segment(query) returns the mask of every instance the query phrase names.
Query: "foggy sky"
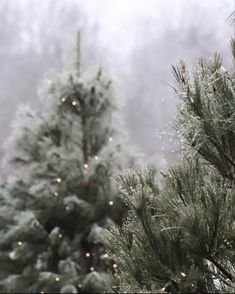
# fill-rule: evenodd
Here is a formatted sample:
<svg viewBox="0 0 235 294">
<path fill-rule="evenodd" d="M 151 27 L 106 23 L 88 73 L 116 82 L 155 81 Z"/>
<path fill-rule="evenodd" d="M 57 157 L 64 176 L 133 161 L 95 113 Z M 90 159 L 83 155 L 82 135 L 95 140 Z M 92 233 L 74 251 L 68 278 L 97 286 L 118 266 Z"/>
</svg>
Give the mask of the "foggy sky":
<svg viewBox="0 0 235 294">
<path fill-rule="evenodd" d="M 168 155 L 168 141 L 161 139 L 157 135 L 157 130 L 166 128 L 174 116 L 177 100 L 167 83 L 172 83 L 171 66 L 181 58 L 192 64 L 198 56 L 211 56 L 216 50 L 222 53 L 226 67 L 231 67 L 229 47 L 230 38 L 234 33 L 233 27 L 226 19 L 232 13 L 234 4 L 232 0 L 118 0 L 89 0 L 83 1 L 67 0 L 1 0 L 0 5 L 0 126 L 0 139 L 2 144 L 9 133 L 11 122 L 18 105 L 24 101 L 37 108 L 39 104 L 37 96 L 37 89 L 42 78 L 49 69 L 61 69 L 64 58 L 64 53 L 72 42 L 78 29 L 82 35 L 82 62 L 84 69 L 97 63 L 105 66 L 112 76 L 119 98 L 123 104 L 121 111 L 125 118 L 126 127 L 132 140 L 149 159 L 161 153 Z"/>
</svg>

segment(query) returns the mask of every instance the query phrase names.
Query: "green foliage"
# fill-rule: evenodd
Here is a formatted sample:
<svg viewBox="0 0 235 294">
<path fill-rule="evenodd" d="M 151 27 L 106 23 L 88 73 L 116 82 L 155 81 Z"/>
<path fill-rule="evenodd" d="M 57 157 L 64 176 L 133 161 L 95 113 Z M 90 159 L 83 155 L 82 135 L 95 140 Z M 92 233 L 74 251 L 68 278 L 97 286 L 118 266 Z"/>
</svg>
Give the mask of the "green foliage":
<svg viewBox="0 0 235 294">
<path fill-rule="evenodd" d="M 105 255 L 105 250 L 100 241 L 100 236 L 104 226 L 114 222 L 120 222 L 122 215 L 126 210 L 124 204 L 120 201 L 116 187 L 112 177 L 126 167 L 131 168 L 134 163 L 134 158 L 127 149 L 123 147 L 126 142 L 125 137 L 121 134 L 118 119 L 113 114 L 115 106 L 111 83 L 100 70 L 92 75 L 77 76 L 72 72 L 60 74 L 54 81 L 50 81 L 45 90 L 41 91 L 43 97 L 44 111 L 36 113 L 25 107 L 20 110 L 13 126 L 13 134 L 8 144 L 9 151 L 9 158 L 15 171 L 15 178 L 9 181 L 2 187 L 0 200 L 1 204 L 0 247 L 0 292 L 14 292 L 37 293 L 41 292 L 60 293 L 101 292 L 104 287 L 103 272 L 112 267 L 113 260 Z"/>
<path fill-rule="evenodd" d="M 107 291 L 116 292 L 142 292 L 205 293 L 234 292 L 235 270 L 235 236 L 234 232 L 235 216 L 235 183 L 234 179 L 235 155 L 234 151 L 235 143 L 235 95 L 234 72 L 229 73 L 223 69 L 219 54 L 212 59 L 208 60 L 200 58 L 194 72 L 191 76 L 184 62 L 177 67 L 173 67 L 173 72 L 178 85 L 175 92 L 182 98 L 178 115 L 177 127 L 188 146 L 186 153 L 179 163 L 174 165 L 165 173 L 161 175 L 151 168 L 139 173 L 131 171 L 118 177 L 119 187 L 123 200 L 129 205 L 130 211 L 128 216 L 122 227 L 110 226 L 103 236 L 104 242 L 110 254 L 116 261 L 118 266 L 116 271 L 107 277 Z M 234 40 L 232 46 L 234 53 Z"/>
</svg>

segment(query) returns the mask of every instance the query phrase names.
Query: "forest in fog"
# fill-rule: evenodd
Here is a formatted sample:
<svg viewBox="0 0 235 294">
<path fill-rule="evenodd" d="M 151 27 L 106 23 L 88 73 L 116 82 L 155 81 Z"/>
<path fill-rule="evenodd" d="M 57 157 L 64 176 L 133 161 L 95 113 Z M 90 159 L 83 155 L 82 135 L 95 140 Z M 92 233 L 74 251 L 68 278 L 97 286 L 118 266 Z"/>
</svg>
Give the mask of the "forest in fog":
<svg viewBox="0 0 235 294">
<path fill-rule="evenodd" d="M 168 158 L 170 151 L 169 136 L 165 136 L 168 132 L 169 123 L 174 116 L 177 102 L 177 98 L 171 88 L 173 81 L 171 67 L 181 58 L 191 65 L 198 56 L 210 56 L 216 51 L 220 51 L 227 67 L 231 66 L 228 56 L 230 37 L 233 32 L 233 27 L 227 19 L 233 9 L 233 4 L 231 0 L 200 1 L 192 0 L 142 0 L 112 1 L 102 0 L 96 1 L 60 0 L 56 1 L 48 0 L 35 1 L 27 0 L 1 0 L 0 5 L 0 106 L 0 140 L 2 146 L 9 133 L 11 123 L 18 105 L 26 102 L 35 108 L 39 107 L 38 89 L 42 80 L 52 72 L 62 68 L 64 61 L 68 63 L 74 47 L 77 32 L 81 31 L 81 64 L 84 69 L 97 65 L 102 65 L 110 72 L 121 107 L 120 113 L 124 116 L 126 127 L 132 142 L 143 152 L 148 160 L 158 160 L 158 155 L 164 153 Z"/>
</svg>

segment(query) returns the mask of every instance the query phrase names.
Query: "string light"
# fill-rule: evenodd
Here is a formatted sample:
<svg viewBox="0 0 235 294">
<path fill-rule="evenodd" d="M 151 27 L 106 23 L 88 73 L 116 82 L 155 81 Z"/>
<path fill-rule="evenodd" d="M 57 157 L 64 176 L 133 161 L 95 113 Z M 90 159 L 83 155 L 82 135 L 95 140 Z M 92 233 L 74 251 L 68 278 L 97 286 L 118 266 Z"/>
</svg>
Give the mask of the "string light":
<svg viewBox="0 0 235 294">
<path fill-rule="evenodd" d="M 109 137 L 108 141 L 111 142 L 113 141 L 113 138 L 111 137 Z"/>
<path fill-rule="evenodd" d="M 59 276 L 58 278 L 57 276 L 55 279 L 56 282 L 59 282 L 60 280 Z"/>
<path fill-rule="evenodd" d="M 84 164 L 84 168 L 87 169 L 88 168 L 88 164 Z"/>
<path fill-rule="evenodd" d="M 66 211 L 69 211 L 70 209 L 69 205 L 68 207 L 67 205 L 65 208 Z"/>
<path fill-rule="evenodd" d="M 114 270 L 115 269 L 118 267 L 117 264 L 114 263 L 113 266 Z"/>
<path fill-rule="evenodd" d="M 61 101 L 63 104 L 66 100 L 66 98 L 64 97 L 63 98 L 62 96 Z"/>
<path fill-rule="evenodd" d="M 58 177 L 56 180 L 59 184 L 62 180 L 61 179 L 61 178 Z"/>
<path fill-rule="evenodd" d="M 82 288 L 82 284 L 78 284 L 77 286 L 78 288 Z"/>
<path fill-rule="evenodd" d="M 77 105 L 77 102 L 76 101 L 72 101 L 72 105 L 75 106 Z"/>
<path fill-rule="evenodd" d="M 64 236 L 60 233 L 58 236 L 60 239 Z"/>
<path fill-rule="evenodd" d="M 107 253 L 103 255 L 105 256 L 103 257 L 108 258 L 108 254 Z"/>
<path fill-rule="evenodd" d="M 90 271 L 92 272 L 96 270 L 95 269 L 94 267 L 90 267 Z"/>
<path fill-rule="evenodd" d="M 109 206 L 113 206 L 114 202 L 113 201 L 109 201 Z"/>
<path fill-rule="evenodd" d="M 184 277 L 186 277 L 186 274 L 183 272 L 181 272 L 181 276 Z"/>
<path fill-rule="evenodd" d="M 96 159 L 94 160 L 98 160 L 100 158 L 96 155 L 94 158 Z"/>
<path fill-rule="evenodd" d="M 54 196 L 58 197 L 59 195 L 59 193 L 58 192 L 54 192 Z"/>
<path fill-rule="evenodd" d="M 85 255 L 86 257 L 90 257 L 91 255 L 88 251 Z"/>
<path fill-rule="evenodd" d="M 22 246 L 23 242 L 21 241 L 19 241 L 17 242 L 18 246 Z"/>
<path fill-rule="evenodd" d="M 45 292 L 44 291 L 40 291 L 40 294 L 45 294 Z"/>
</svg>

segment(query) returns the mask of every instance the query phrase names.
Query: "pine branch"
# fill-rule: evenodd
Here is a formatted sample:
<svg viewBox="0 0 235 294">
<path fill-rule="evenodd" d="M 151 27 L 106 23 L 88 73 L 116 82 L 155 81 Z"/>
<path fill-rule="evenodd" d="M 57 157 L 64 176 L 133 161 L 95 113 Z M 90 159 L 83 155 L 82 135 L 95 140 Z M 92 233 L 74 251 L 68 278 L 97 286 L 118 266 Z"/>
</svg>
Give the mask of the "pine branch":
<svg viewBox="0 0 235 294">
<path fill-rule="evenodd" d="M 215 265 L 223 274 L 223 275 L 231 281 L 234 282 L 235 278 L 221 265 L 211 256 L 207 258 L 207 259 Z"/>
</svg>

